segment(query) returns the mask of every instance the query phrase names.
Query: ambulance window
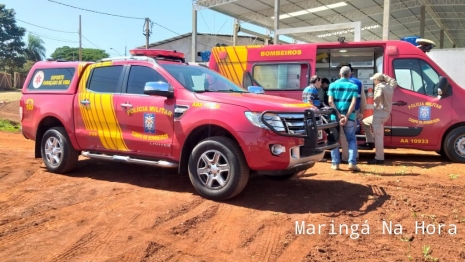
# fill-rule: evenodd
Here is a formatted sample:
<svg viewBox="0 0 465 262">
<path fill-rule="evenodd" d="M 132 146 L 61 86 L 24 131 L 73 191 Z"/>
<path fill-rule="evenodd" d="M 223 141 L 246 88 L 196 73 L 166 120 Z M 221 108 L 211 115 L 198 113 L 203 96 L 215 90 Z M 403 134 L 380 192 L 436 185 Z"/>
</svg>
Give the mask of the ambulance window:
<svg viewBox="0 0 465 262">
<path fill-rule="evenodd" d="M 160 81 L 167 82 L 165 78 L 159 73 L 152 68 L 143 66 L 131 66 L 128 80 L 127 89 L 127 93 L 134 94 L 144 94 L 144 89 L 146 82 L 156 82 Z"/>
<path fill-rule="evenodd" d="M 87 88 L 92 91 L 106 93 L 117 93 L 118 89 L 119 80 L 124 66 L 106 66 L 104 67 L 98 67 L 94 68 L 91 77 L 89 84 Z"/>
<path fill-rule="evenodd" d="M 306 86 L 309 82 L 306 80 L 308 73 L 308 64 L 296 64 L 258 64 L 254 65 L 252 73 L 254 80 L 261 86 L 266 90 L 284 90 L 282 89 L 293 90 L 300 89 Z"/>
<path fill-rule="evenodd" d="M 253 86 L 254 85 L 252 79 L 252 78 L 249 72 L 245 72 L 243 76 L 243 79 L 242 86 L 247 89 L 249 86 Z"/>
<path fill-rule="evenodd" d="M 395 77 L 398 83 L 399 87 L 419 93 L 434 97 L 438 95 L 438 90 L 439 76 L 437 72 L 430 66 L 424 61 L 419 59 L 394 59 L 394 65 Z"/>
</svg>

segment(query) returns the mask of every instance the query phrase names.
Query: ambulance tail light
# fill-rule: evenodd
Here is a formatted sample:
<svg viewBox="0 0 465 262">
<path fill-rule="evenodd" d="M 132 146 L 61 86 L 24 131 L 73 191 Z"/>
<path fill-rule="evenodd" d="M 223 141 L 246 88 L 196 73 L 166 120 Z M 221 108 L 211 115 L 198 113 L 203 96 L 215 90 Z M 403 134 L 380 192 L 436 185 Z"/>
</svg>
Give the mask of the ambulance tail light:
<svg viewBox="0 0 465 262">
<path fill-rule="evenodd" d="M 20 100 L 19 113 L 20 117 L 20 121 L 24 120 L 23 119 L 23 111 L 24 101 L 22 97 Z"/>
<path fill-rule="evenodd" d="M 179 61 L 184 63 L 185 61 L 185 55 L 184 53 L 175 51 L 158 49 L 133 49 L 128 52 L 133 56 L 145 56 L 150 57 L 156 59 L 172 61 Z"/>
</svg>

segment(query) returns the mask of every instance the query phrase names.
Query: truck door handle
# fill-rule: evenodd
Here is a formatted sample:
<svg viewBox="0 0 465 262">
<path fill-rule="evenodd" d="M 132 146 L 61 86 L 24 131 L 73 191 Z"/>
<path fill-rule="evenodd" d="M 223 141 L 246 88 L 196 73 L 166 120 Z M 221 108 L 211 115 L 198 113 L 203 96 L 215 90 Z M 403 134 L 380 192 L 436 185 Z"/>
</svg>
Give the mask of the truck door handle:
<svg viewBox="0 0 465 262">
<path fill-rule="evenodd" d="M 400 106 L 404 106 L 408 104 L 404 101 L 396 101 L 398 102 L 393 102 L 392 105 Z"/>
<path fill-rule="evenodd" d="M 80 103 L 85 106 L 89 105 L 90 103 L 90 101 L 86 99 L 85 100 L 81 100 Z"/>
<path fill-rule="evenodd" d="M 123 103 L 122 102 L 121 107 L 125 109 L 129 109 L 133 107 L 132 104 L 128 103 Z"/>
</svg>

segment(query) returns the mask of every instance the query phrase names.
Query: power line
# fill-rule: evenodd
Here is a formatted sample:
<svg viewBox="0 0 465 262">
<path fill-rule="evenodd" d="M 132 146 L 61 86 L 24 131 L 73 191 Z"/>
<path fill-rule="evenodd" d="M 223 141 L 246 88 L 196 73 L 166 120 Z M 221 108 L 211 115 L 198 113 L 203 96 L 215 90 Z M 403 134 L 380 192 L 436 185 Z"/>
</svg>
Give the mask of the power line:
<svg viewBox="0 0 465 262">
<path fill-rule="evenodd" d="M 78 7 L 66 4 L 52 0 L 48 0 L 48 1 L 59 4 L 65 6 L 69 7 L 86 11 L 96 13 L 101 14 L 118 17 L 132 19 L 144 20 L 147 18 L 133 17 L 125 16 L 112 14 L 104 12 L 96 11 Z M 151 27 L 152 27 L 154 23 L 156 25 L 179 36 L 181 36 L 182 35 L 158 23 L 151 21 Z M 199 42 L 197 43 L 199 43 L 209 47 L 213 47 L 212 46 Z"/>
<path fill-rule="evenodd" d="M 102 49 L 100 48 L 88 39 L 83 35 L 81 34 L 82 37 L 97 48 L 98 49 Z"/>
<path fill-rule="evenodd" d="M 107 15 L 112 16 L 124 18 L 135 19 L 144 19 L 146 18 L 133 17 L 118 15 L 102 12 L 86 9 L 69 5 L 67 4 L 62 3 L 52 0 L 47 0 L 51 2 L 52 2 L 69 7 L 86 11 L 91 12 Z"/>
<path fill-rule="evenodd" d="M 73 43 L 77 43 L 79 41 L 74 41 L 66 39 L 58 39 L 54 37 L 49 37 L 51 36 L 44 35 L 29 31 L 26 31 L 33 35 L 39 36 L 44 38 L 53 40 L 63 42 Z"/>
<path fill-rule="evenodd" d="M 45 29 L 58 32 L 67 33 L 77 33 L 79 32 L 64 31 L 53 29 L 48 28 L 36 25 L 22 20 L 16 18 L 16 20 L 17 20 L 24 23 L 34 26 Z"/>
</svg>

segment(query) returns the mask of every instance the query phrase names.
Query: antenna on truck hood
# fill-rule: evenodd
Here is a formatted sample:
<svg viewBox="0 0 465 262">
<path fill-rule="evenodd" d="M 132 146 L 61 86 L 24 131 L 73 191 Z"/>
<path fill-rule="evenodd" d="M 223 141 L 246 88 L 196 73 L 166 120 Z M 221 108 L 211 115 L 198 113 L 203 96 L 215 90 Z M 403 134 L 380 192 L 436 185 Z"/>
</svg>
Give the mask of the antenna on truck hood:
<svg viewBox="0 0 465 262">
<path fill-rule="evenodd" d="M 425 53 L 430 51 L 436 46 L 434 42 L 432 40 L 421 38 L 415 36 L 411 36 L 409 37 L 405 37 L 400 39 L 401 41 L 405 41 L 410 43 L 414 45 L 419 48 L 419 49 Z"/>
</svg>

